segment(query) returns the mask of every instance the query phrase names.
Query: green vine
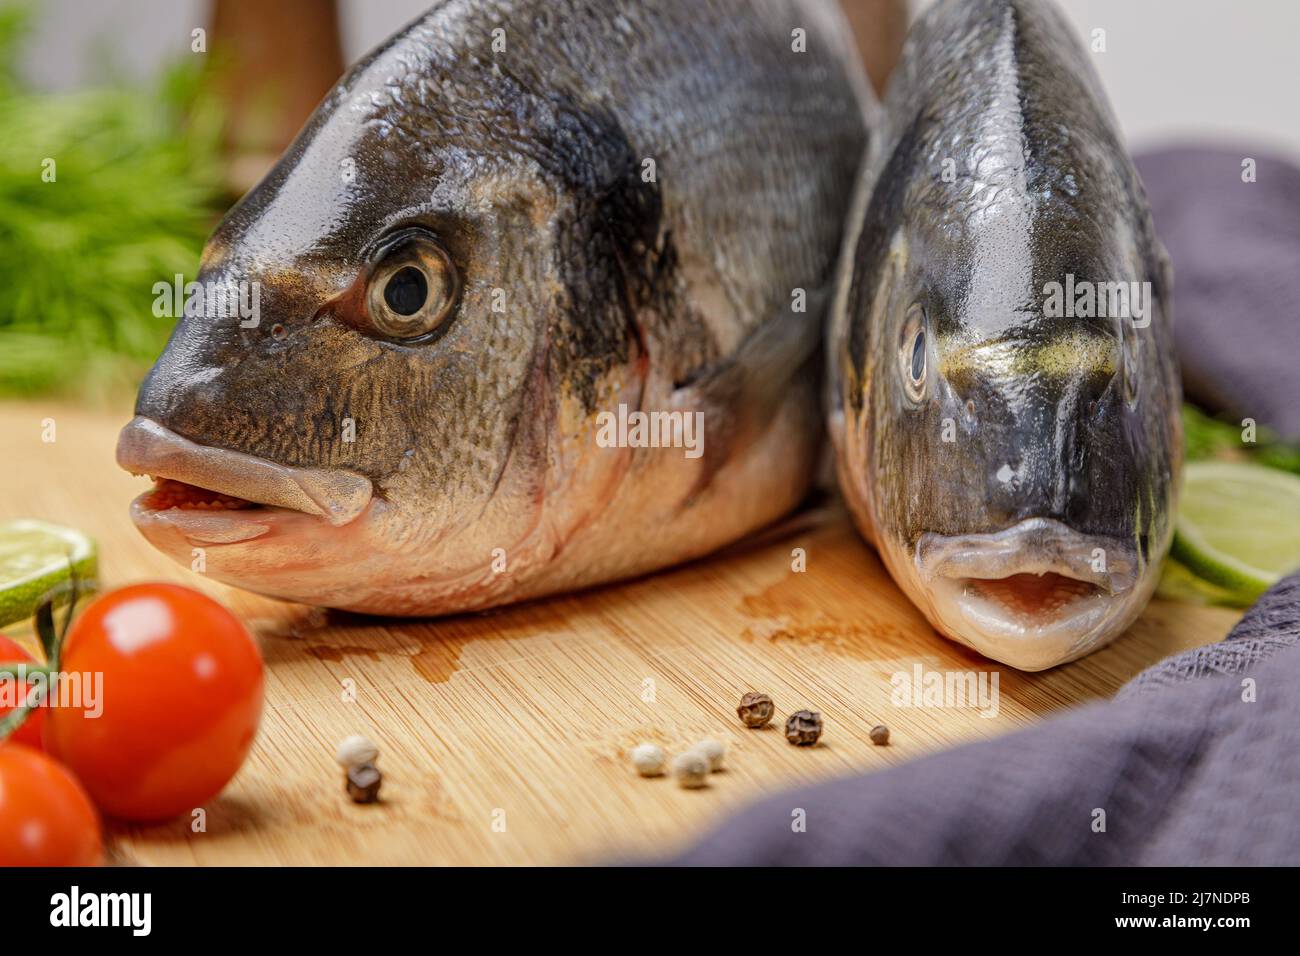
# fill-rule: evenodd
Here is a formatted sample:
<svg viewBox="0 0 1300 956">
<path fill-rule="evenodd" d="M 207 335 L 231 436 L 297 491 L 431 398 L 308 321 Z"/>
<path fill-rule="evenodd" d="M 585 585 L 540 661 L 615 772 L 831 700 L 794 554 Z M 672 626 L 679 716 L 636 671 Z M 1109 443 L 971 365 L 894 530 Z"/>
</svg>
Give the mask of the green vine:
<svg viewBox="0 0 1300 956">
<path fill-rule="evenodd" d="M 59 672 L 61 650 L 83 588 L 75 573 L 71 572 L 66 588 L 70 598 L 61 626 L 56 627 L 54 611 L 56 600 L 64 591 L 64 587 L 55 588 L 45 596 L 34 612 L 34 628 L 39 639 L 45 659 L 44 665 L 21 662 L 0 664 L 0 676 L 29 679 L 35 676 L 52 677 Z M 25 705 L 12 711 L 0 720 L 0 743 L 22 726 L 32 710 L 40 706 L 42 701 L 42 689 L 26 695 Z"/>
</svg>

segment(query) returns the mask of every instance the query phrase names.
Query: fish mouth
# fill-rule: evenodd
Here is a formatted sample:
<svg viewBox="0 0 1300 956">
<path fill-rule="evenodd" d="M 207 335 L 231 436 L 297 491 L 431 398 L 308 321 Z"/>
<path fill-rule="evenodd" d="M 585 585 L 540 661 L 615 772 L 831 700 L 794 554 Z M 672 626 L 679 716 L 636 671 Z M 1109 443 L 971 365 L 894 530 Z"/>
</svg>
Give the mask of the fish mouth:
<svg viewBox="0 0 1300 956">
<path fill-rule="evenodd" d="M 1038 670 L 1074 659 L 1121 632 L 1141 610 L 1150 589 L 1139 585 L 1136 546 L 1121 539 L 1081 533 L 1054 519 L 1033 518 L 993 533 L 946 535 L 929 532 L 918 538 L 914 561 L 920 585 L 925 590 L 936 627 L 990 657 L 1025 670 Z"/>
<path fill-rule="evenodd" d="M 255 539 L 269 533 L 282 516 L 305 517 L 337 528 L 350 524 L 364 512 L 373 498 L 373 485 L 367 477 L 345 469 L 320 469 L 288 466 L 245 453 L 198 444 L 145 417 L 137 416 L 120 432 L 116 454 L 118 465 L 133 474 L 153 477 L 156 486 L 135 499 L 131 507 L 132 518 L 142 531 L 176 530 L 191 541 L 207 544 L 226 544 Z"/>
</svg>

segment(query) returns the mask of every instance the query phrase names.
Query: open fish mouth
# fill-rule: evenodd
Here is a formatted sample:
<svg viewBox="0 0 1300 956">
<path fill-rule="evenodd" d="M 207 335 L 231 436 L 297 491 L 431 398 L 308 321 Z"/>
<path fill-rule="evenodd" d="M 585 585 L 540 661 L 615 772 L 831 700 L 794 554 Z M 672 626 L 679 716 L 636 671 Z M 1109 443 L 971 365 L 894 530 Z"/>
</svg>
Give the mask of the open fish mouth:
<svg viewBox="0 0 1300 956">
<path fill-rule="evenodd" d="M 1030 671 L 1069 661 L 1100 645 L 1126 628 L 1145 603 L 1149 588 L 1138 584 L 1136 546 L 1120 539 L 1084 534 L 1052 519 L 1034 518 L 993 533 L 957 535 L 923 534 L 917 542 L 914 561 L 919 585 L 926 593 L 933 623 L 950 636 L 996 659 Z"/>
<path fill-rule="evenodd" d="M 131 507 L 132 518 L 142 531 L 174 530 L 195 543 L 218 544 L 246 541 L 268 534 L 288 514 L 301 521 L 302 515 L 334 527 L 346 526 L 363 513 L 373 498 L 373 485 L 367 477 L 348 470 L 303 468 L 279 464 L 253 455 L 194 443 L 149 418 L 137 416 L 120 433 L 116 455 L 119 466 L 133 474 L 153 477 L 156 486 L 135 499 Z"/>
</svg>

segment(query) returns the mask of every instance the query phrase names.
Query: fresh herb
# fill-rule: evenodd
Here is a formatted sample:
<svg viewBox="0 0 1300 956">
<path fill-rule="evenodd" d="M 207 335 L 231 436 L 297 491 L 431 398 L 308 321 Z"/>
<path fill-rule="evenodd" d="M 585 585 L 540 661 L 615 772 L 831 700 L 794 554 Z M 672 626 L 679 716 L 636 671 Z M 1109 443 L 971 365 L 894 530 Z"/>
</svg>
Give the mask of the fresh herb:
<svg viewBox="0 0 1300 956">
<path fill-rule="evenodd" d="M 120 87 L 45 94 L 25 88 L 17 77 L 16 55 L 25 31 L 26 8 L 0 5 L 0 290 L 0 394 L 33 394 L 74 389 L 86 395 L 135 381 L 164 346 L 174 319 L 153 316 L 154 284 L 180 274 L 192 279 L 205 236 L 212 227 L 222 195 L 218 157 L 219 119 L 211 100 L 201 93 L 199 61 L 169 69 L 154 90 Z"/>
<path fill-rule="evenodd" d="M 1248 441 L 1243 438 L 1246 426 L 1212 417 L 1190 404 L 1184 404 L 1182 410 L 1186 455 L 1188 460 L 1220 459 L 1231 460 L 1246 460 L 1261 465 L 1300 474 L 1300 446 L 1282 441 L 1271 429 L 1257 425 L 1254 430 L 1254 441 Z"/>
</svg>

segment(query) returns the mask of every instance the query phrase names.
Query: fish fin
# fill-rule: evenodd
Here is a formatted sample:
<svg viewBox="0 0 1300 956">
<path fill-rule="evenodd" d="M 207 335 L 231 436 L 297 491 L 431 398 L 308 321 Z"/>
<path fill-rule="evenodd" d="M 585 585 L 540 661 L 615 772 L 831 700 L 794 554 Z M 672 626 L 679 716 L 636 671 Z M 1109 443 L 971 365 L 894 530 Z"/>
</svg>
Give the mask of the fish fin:
<svg viewBox="0 0 1300 956">
<path fill-rule="evenodd" d="M 693 373 L 686 381 L 678 384 L 669 401 L 674 410 L 703 412 L 705 435 L 702 472 L 687 500 L 694 497 L 731 458 L 761 435 L 782 401 L 788 396 L 788 384 L 815 358 L 821 339 L 821 327 L 828 293 L 824 290 L 809 290 L 804 313 L 785 313 L 764 323 L 730 355 Z"/>
<path fill-rule="evenodd" d="M 693 372 L 686 380 L 677 384 L 674 396 L 686 396 L 701 404 L 718 403 L 727 404 L 734 396 L 762 400 L 780 398 L 778 386 L 784 384 L 812 357 L 821 340 L 821 323 L 827 298 L 826 290 L 812 290 L 807 293 L 807 309 L 801 313 L 788 313 L 763 323 L 728 356 Z"/>
</svg>

